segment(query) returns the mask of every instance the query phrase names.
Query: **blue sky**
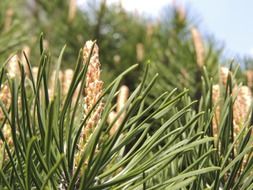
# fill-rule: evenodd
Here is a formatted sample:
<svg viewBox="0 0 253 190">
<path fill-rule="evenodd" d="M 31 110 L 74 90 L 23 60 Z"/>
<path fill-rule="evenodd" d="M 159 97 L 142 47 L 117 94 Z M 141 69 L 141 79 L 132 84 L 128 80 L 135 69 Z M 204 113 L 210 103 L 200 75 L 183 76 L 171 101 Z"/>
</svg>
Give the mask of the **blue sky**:
<svg viewBox="0 0 253 190">
<path fill-rule="evenodd" d="M 200 25 L 201 31 L 205 34 L 213 35 L 220 43 L 225 45 L 225 55 L 229 55 L 230 57 L 245 56 L 245 55 L 253 57 L 253 0 L 178 0 L 177 3 L 181 3 L 184 7 L 190 11 L 191 15 L 196 16 L 198 21 L 200 21 Z M 171 4 L 173 0 L 121 0 L 124 7 L 130 11 L 137 10 L 142 13 L 149 14 L 155 17 L 159 17 L 162 7 Z M 108 3 L 119 2 L 119 0 L 107 0 Z"/>
<path fill-rule="evenodd" d="M 253 0 L 190 0 L 184 0 L 183 2 L 191 7 L 191 10 L 201 18 L 201 22 L 200 25 L 203 32 L 213 34 L 216 38 L 218 40 L 226 44 L 226 53 L 232 56 L 236 54 L 243 55 L 253 56 Z"/>
</svg>

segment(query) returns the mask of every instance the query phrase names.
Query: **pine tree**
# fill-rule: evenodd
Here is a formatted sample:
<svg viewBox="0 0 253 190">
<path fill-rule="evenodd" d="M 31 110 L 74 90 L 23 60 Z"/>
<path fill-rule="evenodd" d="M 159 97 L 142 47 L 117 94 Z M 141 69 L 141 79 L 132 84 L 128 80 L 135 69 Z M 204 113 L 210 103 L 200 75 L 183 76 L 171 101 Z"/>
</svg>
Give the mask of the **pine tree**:
<svg viewBox="0 0 253 190">
<path fill-rule="evenodd" d="M 227 68 L 220 64 L 225 62 L 214 41 L 204 38 L 182 7 L 177 5 L 167 9 L 165 19 L 158 22 L 152 22 L 137 14 L 128 13 L 120 4 L 108 6 L 104 0 L 90 9 L 80 10 L 75 0 L 29 1 L 9 1 L 5 0 L 1 2 L 0 33 L 0 161 L 0 189 L 124 189 L 132 190 L 141 189 L 237 189 L 248 190 L 253 188 L 252 105 L 252 74 L 249 61 L 245 71 L 232 62 Z"/>
</svg>

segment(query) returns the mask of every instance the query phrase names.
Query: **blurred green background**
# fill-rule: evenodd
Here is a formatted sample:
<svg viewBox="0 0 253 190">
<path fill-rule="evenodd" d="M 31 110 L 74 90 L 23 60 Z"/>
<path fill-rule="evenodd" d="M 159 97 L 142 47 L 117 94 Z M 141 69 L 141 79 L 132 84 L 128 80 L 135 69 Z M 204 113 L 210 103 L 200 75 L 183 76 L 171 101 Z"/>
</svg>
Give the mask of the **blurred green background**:
<svg viewBox="0 0 253 190">
<path fill-rule="evenodd" d="M 182 90 L 186 87 L 190 89 L 190 94 L 194 99 L 198 99 L 198 94 L 201 81 L 201 65 L 206 67 L 213 78 L 217 81 L 218 66 L 222 64 L 230 64 L 232 61 L 222 56 L 223 48 L 213 38 L 205 37 L 199 32 L 197 19 L 188 14 L 188 12 L 178 3 L 169 4 L 164 10 L 163 17 L 158 20 L 153 20 L 136 13 L 131 13 L 125 10 L 120 3 L 108 4 L 105 0 L 97 1 L 88 1 L 87 6 L 80 10 L 77 4 L 76 0 L 53 0 L 49 1 L 37 0 L 1 0 L 0 5 L 0 37 L 0 57 L 1 65 L 8 58 L 10 49 L 14 54 L 16 50 L 20 55 L 22 49 L 27 45 L 30 49 L 30 62 L 34 65 L 38 65 L 39 61 L 37 58 L 40 53 L 38 45 L 40 34 L 43 32 L 45 40 L 43 45 L 50 51 L 52 58 L 51 60 L 54 65 L 62 47 L 66 44 L 67 46 L 63 61 L 63 68 L 72 68 L 75 64 L 79 51 L 87 40 L 96 40 L 100 48 L 100 61 L 102 65 L 102 77 L 106 84 L 116 76 L 130 66 L 139 62 L 139 69 L 129 75 L 125 78 L 124 83 L 131 89 L 136 85 L 145 62 L 150 62 L 151 68 L 150 74 L 160 73 L 160 85 L 155 88 L 156 93 L 163 89 L 170 90 L 176 87 Z M 250 69 L 252 61 L 248 58 L 240 61 L 243 69 Z M 241 80 L 246 80 L 242 74 Z"/>
</svg>

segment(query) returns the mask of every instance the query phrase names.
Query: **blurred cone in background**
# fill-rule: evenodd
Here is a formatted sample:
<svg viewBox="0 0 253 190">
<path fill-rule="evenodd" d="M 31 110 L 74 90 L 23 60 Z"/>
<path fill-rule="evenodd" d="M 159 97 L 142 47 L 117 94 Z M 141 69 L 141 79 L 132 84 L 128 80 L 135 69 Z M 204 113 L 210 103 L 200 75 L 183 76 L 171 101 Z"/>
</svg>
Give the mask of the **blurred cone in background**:
<svg viewBox="0 0 253 190">
<path fill-rule="evenodd" d="M 38 72 L 39 68 L 38 70 L 38 67 L 33 67 L 32 70 L 33 77 L 35 81 L 35 84 L 37 82 Z"/>
<path fill-rule="evenodd" d="M 21 75 L 21 71 L 19 65 L 19 60 L 21 60 L 21 64 L 24 66 L 24 70 L 26 74 L 29 74 L 29 70 L 27 62 L 23 53 L 23 51 L 26 55 L 28 59 L 29 58 L 30 52 L 30 48 L 27 46 L 26 45 L 23 49 L 21 54 L 12 56 L 7 65 L 8 72 L 8 76 L 11 78 L 14 78 L 15 76 L 19 76 Z"/>
<path fill-rule="evenodd" d="M 117 54 L 113 56 L 113 60 L 116 65 L 120 64 L 121 59 L 120 55 Z"/>
<path fill-rule="evenodd" d="M 225 87 L 226 86 L 229 73 L 230 73 L 229 69 L 226 67 L 220 67 L 219 80 L 220 78 L 221 85 L 222 83 Z"/>
<path fill-rule="evenodd" d="M 191 28 L 191 33 L 194 46 L 195 50 L 196 58 L 197 65 L 201 68 L 203 67 L 204 63 L 205 56 L 205 52 L 202 38 L 198 30 L 194 27 Z"/>
<path fill-rule="evenodd" d="M 11 102 L 11 94 L 10 90 L 8 86 L 4 84 L 4 85 L 1 86 L 0 93 L 0 99 L 3 104 L 7 110 L 9 109 Z M 6 124 L 2 127 L 4 128 L 0 128 L 8 145 L 11 146 L 13 143 L 11 133 L 11 129 L 9 125 Z M 5 117 L 5 116 L 4 112 L 2 108 L 0 108 L 0 121 L 3 121 Z M 3 142 L 1 138 L 0 139 L 0 151 L 1 151 L 3 146 Z M 2 155 L 2 152 L 1 153 Z"/>
<path fill-rule="evenodd" d="M 136 57 L 138 62 L 142 62 L 144 58 L 144 45 L 142 43 L 138 43 L 136 46 Z"/>
<path fill-rule="evenodd" d="M 10 125 L 7 125 L 5 124 L 2 129 L 1 129 L 4 136 L 6 142 L 8 146 L 12 146 L 13 144 L 12 136 L 11 132 L 11 128 Z M 0 151 L 2 151 L 3 143 L 2 139 L 0 139 Z M 2 152 L 1 153 L 2 155 Z"/>
<path fill-rule="evenodd" d="M 73 95 L 73 102 L 75 103 L 77 100 L 79 92 L 81 89 L 81 84 L 79 83 Z"/>
<path fill-rule="evenodd" d="M 146 31 L 146 37 L 148 42 L 151 43 L 152 37 L 154 33 L 154 28 L 155 28 L 153 24 L 149 23 L 147 26 Z"/>
<path fill-rule="evenodd" d="M 59 85 L 60 85 L 62 91 L 62 85 L 61 87 L 63 79 L 63 75 L 62 71 L 59 70 L 58 74 L 58 78 L 57 79 L 56 77 L 57 72 L 55 71 L 52 72 L 49 83 L 50 86 L 49 91 L 49 95 L 50 99 L 52 99 L 54 95 L 56 88 L 56 80 L 58 79 L 60 81 Z"/>
<path fill-rule="evenodd" d="M 8 8 L 6 11 L 5 19 L 4 26 L 5 31 L 8 31 L 10 29 L 12 22 L 13 15 L 14 13 L 12 8 Z"/>
<path fill-rule="evenodd" d="M 109 114 L 108 121 L 109 124 L 113 124 L 112 123 L 118 114 L 120 114 L 115 124 L 113 125 L 110 131 L 110 135 L 113 135 L 117 130 L 119 126 L 120 126 L 124 119 L 125 115 L 125 111 L 121 113 L 120 115 L 121 110 L 124 108 L 124 107 L 126 103 L 129 96 L 129 90 L 127 86 L 123 85 L 120 89 L 117 98 L 116 112 L 114 111 L 113 111 Z"/>
<path fill-rule="evenodd" d="M 30 47 L 28 46 L 24 46 L 23 51 L 22 49 L 21 59 L 21 63 L 22 63 L 24 67 L 25 72 L 29 77 L 29 69 L 26 58 L 25 57 L 25 56 L 26 54 L 28 60 L 30 56 Z M 25 53 L 25 55 L 24 54 L 22 53 Z"/>
<path fill-rule="evenodd" d="M 70 87 L 71 83 L 71 82 L 73 78 L 74 73 L 72 69 L 67 69 L 64 71 L 63 82 L 63 88 L 62 93 L 63 91 L 63 96 L 66 96 Z"/>
<path fill-rule="evenodd" d="M 186 15 L 186 14 L 184 6 L 182 4 L 178 4 L 175 0 L 173 0 L 172 5 L 173 3 L 173 7 L 175 7 L 176 12 L 179 22 L 183 23 L 184 21 L 185 23 Z"/>
<path fill-rule="evenodd" d="M 71 23 L 74 19 L 75 18 L 77 9 L 76 4 L 76 0 L 69 0 L 69 7 L 68 18 L 68 22 Z"/>
<path fill-rule="evenodd" d="M 4 84 L 4 85 L 1 86 L 0 93 L 0 99 L 4 105 L 7 109 L 8 110 L 10 106 L 11 102 L 11 95 L 10 90 L 8 86 Z M 5 116 L 3 111 L 1 107 L 0 109 L 0 120 L 4 119 Z"/>
<path fill-rule="evenodd" d="M 119 91 L 119 93 L 117 99 L 117 107 L 116 111 L 119 112 L 122 110 L 128 98 L 129 94 L 129 90 L 127 86 L 126 85 L 122 85 Z"/>
<path fill-rule="evenodd" d="M 16 55 L 12 56 L 8 63 L 7 70 L 8 68 L 8 76 L 11 78 L 15 78 L 16 76 L 20 76 L 20 70 L 18 62 L 18 57 L 19 56 Z"/>
<path fill-rule="evenodd" d="M 246 73 L 247 80 L 247 84 L 252 90 L 253 88 L 253 70 L 247 70 Z"/>
</svg>

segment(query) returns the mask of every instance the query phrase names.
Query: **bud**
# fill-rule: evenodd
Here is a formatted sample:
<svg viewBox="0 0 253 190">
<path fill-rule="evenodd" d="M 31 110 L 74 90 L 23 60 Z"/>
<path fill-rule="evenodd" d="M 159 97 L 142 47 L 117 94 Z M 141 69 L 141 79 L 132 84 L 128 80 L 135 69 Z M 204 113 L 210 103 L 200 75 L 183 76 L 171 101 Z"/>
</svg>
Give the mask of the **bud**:
<svg viewBox="0 0 253 190">
<path fill-rule="evenodd" d="M 93 41 L 87 41 L 83 49 L 83 58 L 85 65 L 88 61 L 88 58 L 91 51 L 91 56 L 88 68 L 86 75 L 86 86 L 84 90 L 84 117 L 86 118 L 91 111 L 93 108 L 93 110 L 90 116 L 87 120 L 86 124 L 82 130 L 81 133 L 80 141 L 78 143 L 79 151 L 76 156 L 75 165 L 77 165 L 84 150 L 86 145 L 93 133 L 100 120 L 101 115 L 104 107 L 104 105 L 102 101 L 100 101 L 96 107 L 94 107 L 102 95 L 103 83 L 100 78 L 100 72 L 99 49 L 97 45 L 95 43 L 93 50 L 91 49 L 93 45 Z"/>
<path fill-rule="evenodd" d="M 235 86 L 233 89 L 232 93 L 235 97 L 235 101 L 233 105 L 233 117 L 234 133 L 235 137 L 238 134 L 243 123 L 247 121 L 249 111 L 253 100 L 251 91 L 249 87 L 247 86 L 240 86 L 242 87 Z M 219 85 L 215 84 L 217 85 L 213 85 L 212 94 L 212 98 L 214 106 L 218 103 L 218 104 L 215 110 L 215 114 L 213 120 L 213 127 L 214 135 L 217 136 L 219 123 L 220 120 L 221 108 L 218 102 L 221 98 L 220 89 Z M 238 92 L 237 97 L 236 95 Z"/>
<path fill-rule="evenodd" d="M 85 108 L 84 111 L 85 115 L 87 115 L 93 107 L 100 97 L 102 93 L 103 82 L 100 79 L 100 72 L 99 51 L 98 47 L 95 43 L 93 50 L 88 68 L 86 75 L 86 87 L 84 91 L 85 98 L 84 99 L 84 104 Z M 88 41 L 85 45 L 83 51 L 83 58 L 85 63 L 86 63 L 88 59 L 89 53 L 91 50 L 93 43 L 92 41 Z"/>
<path fill-rule="evenodd" d="M 238 95 L 237 95 L 233 108 L 233 114 L 234 120 L 233 122 L 236 127 L 235 130 L 236 134 L 237 132 L 237 135 L 240 130 L 239 126 L 240 127 L 247 119 L 248 113 L 250 111 L 250 107 L 252 102 L 252 94 L 250 88 L 247 86 L 242 86 L 239 88 L 239 92 L 238 89 L 238 87 L 235 87 L 234 92 L 234 93 L 237 92 L 238 91 Z"/>
<path fill-rule="evenodd" d="M 217 137 L 218 131 L 218 127 L 220 119 L 220 107 L 218 104 L 215 110 L 212 123 L 213 125 L 213 133 L 215 137 Z M 212 100 L 214 107 L 218 103 L 220 96 L 220 88 L 218 84 L 216 84 L 212 86 Z"/>
</svg>

